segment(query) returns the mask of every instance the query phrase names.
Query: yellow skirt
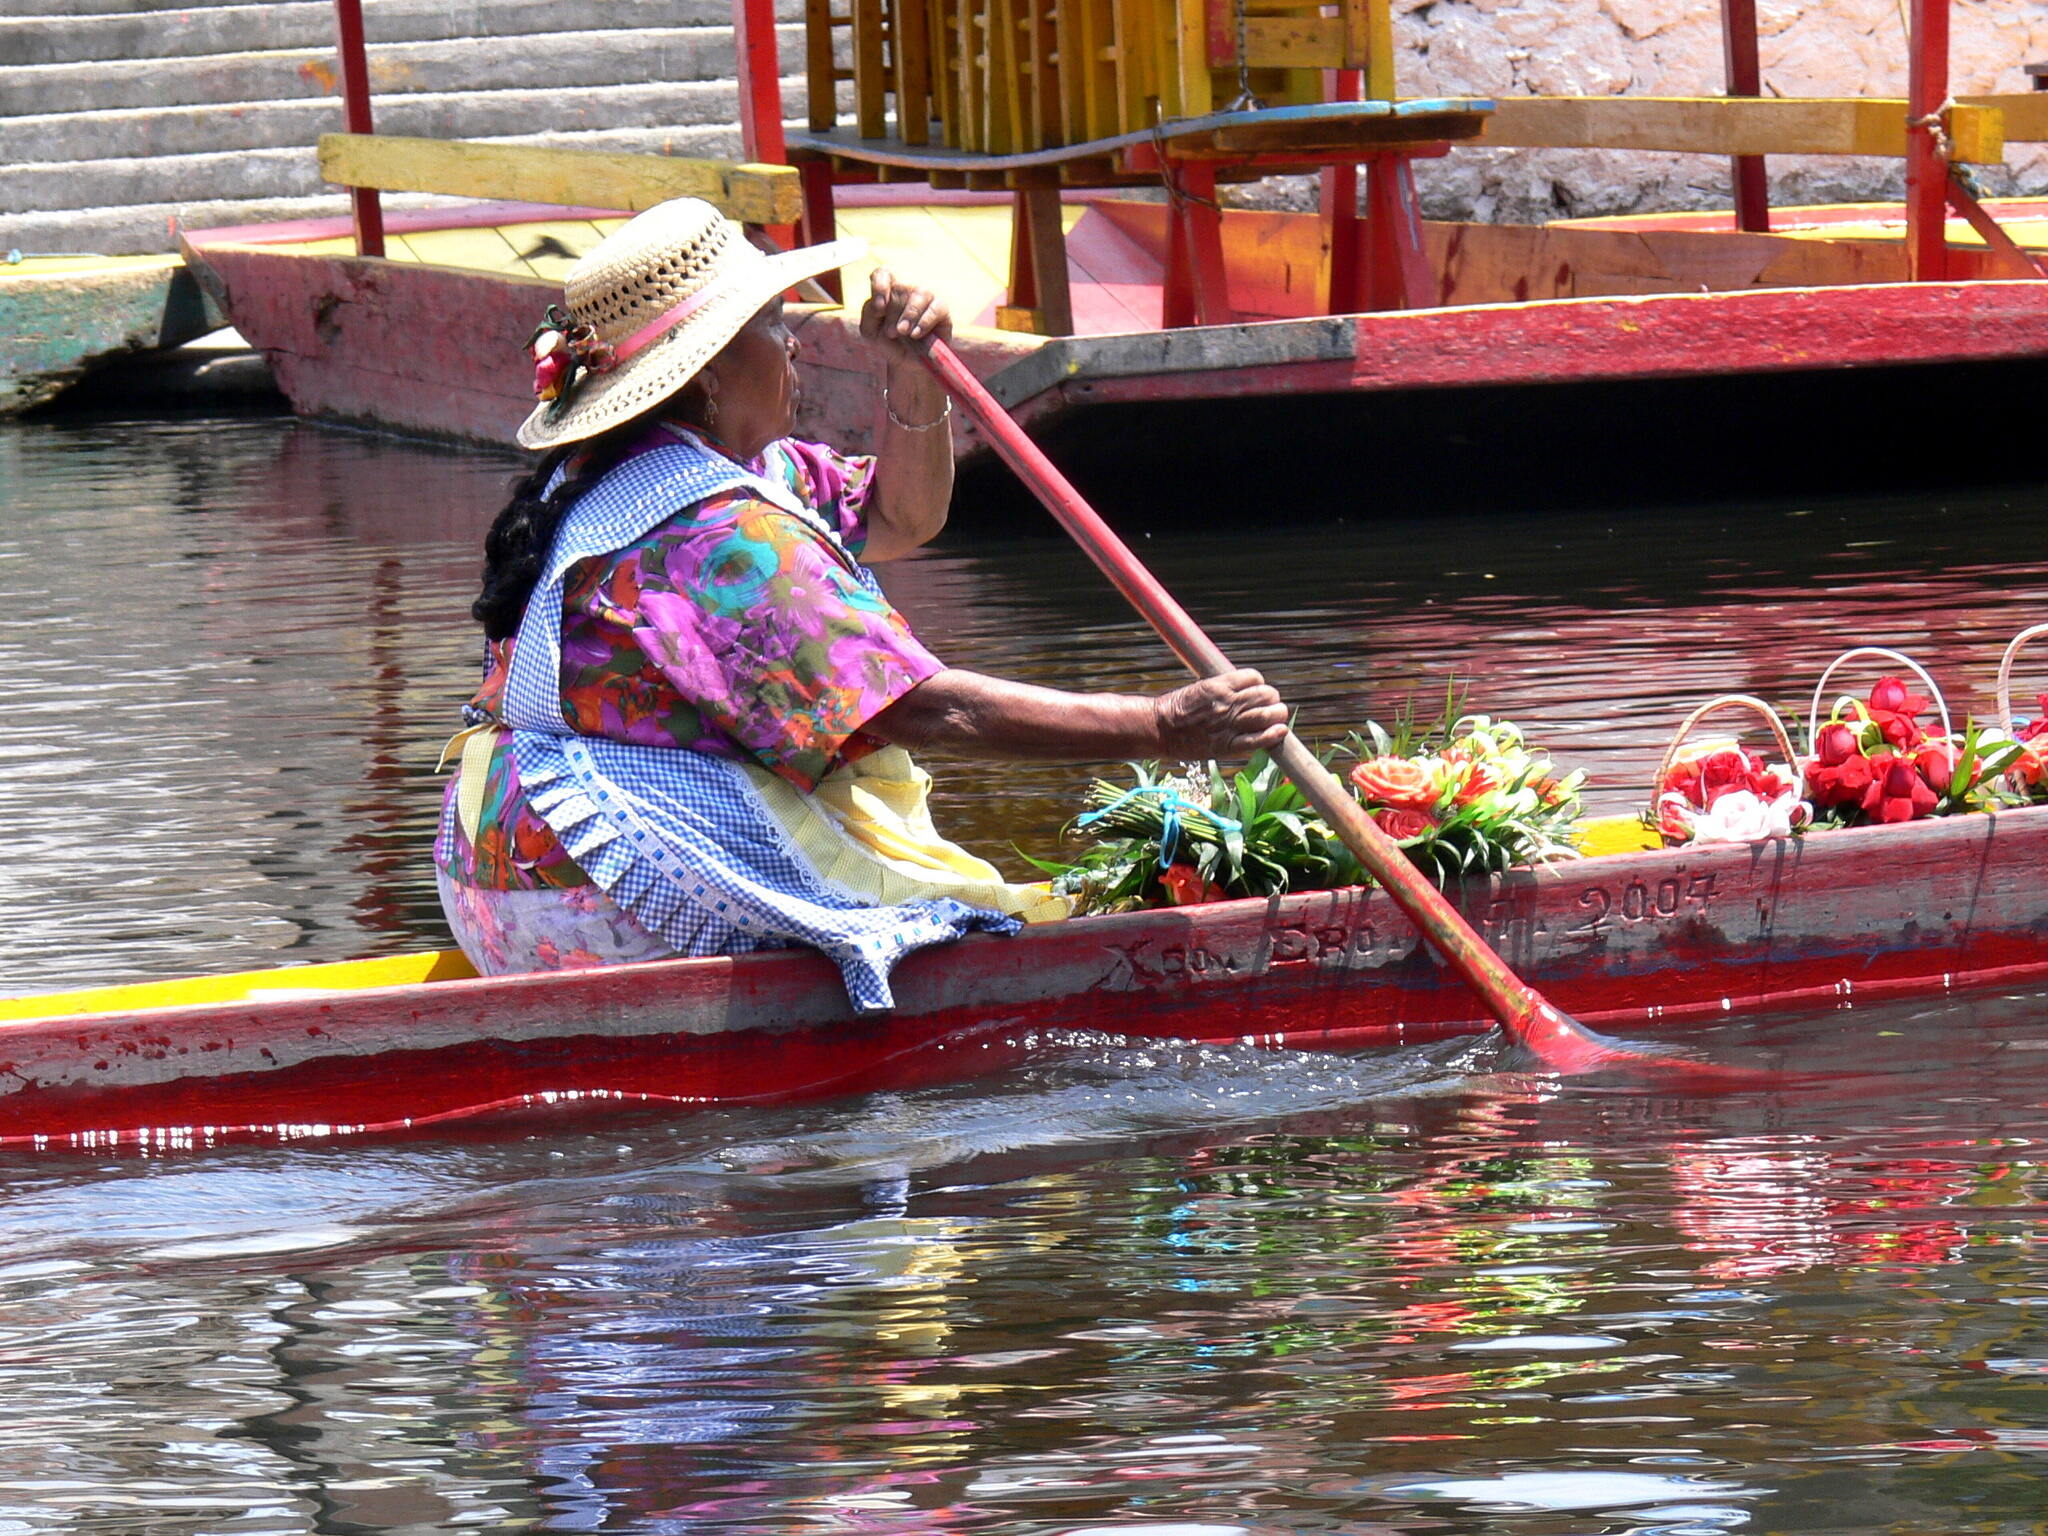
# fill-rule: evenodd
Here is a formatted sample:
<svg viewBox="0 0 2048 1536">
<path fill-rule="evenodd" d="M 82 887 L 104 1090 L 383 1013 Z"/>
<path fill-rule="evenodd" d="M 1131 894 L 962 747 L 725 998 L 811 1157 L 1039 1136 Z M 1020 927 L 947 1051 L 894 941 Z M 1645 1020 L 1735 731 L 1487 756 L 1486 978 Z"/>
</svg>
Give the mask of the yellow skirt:
<svg viewBox="0 0 2048 1536">
<path fill-rule="evenodd" d="M 891 905 L 949 896 L 967 905 L 1014 915 L 1029 924 L 1070 916 L 1072 900 L 1052 893 L 1047 883 L 1008 884 L 992 865 L 943 838 L 932 823 L 929 806 L 931 778 L 901 747 L 889 746 L 831 772 L 809 795 L 767 770 L 747 764 L 747 776 L 776 821 L 823 879 L 867 904 Z"/>
</svg>

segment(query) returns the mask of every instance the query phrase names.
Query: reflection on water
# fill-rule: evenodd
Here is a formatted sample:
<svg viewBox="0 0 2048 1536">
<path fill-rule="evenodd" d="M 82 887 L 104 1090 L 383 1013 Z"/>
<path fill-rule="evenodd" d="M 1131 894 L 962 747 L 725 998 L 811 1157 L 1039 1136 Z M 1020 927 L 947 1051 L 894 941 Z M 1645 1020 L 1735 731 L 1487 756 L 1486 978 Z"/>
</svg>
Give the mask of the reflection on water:
<svg viewBox="0 0 2048 1536">
<path fill-rule="evenodd" d="M 619 1122 L 509 1141 L 233 1151 L 161 1160 L 0 1159 L 9 1216 L 0 1245 L 0 1529 L 260 1533 L 535 1529 L 780 1536 L 792 1531 L 1377 1533 L 1381 1536 L 1707 1536 L 1707 1532 L 2023 1532 L 2038 1518 L 2048 1267 L 2040 1250 L 2048 1013 L 2037 996 L 1922 1012 L 1893 1008 L 1726 1030 L 1803 1063 L 1913 1070 L 1913 1092 L 1711 1101 L 1586 1095 L 1421 1055 L 1352 1062 L 1253 1050 L 1196 1060 L 1075 1045 L 999 1082 L 796 1109 Z"/>
<path fill-rule="evenodd" d="M 1209 1536 L 1705 1536 L 1735 1532 L 2016 1533 L 2037 1528 L 2047 1428 L 2048 999 L 2015 996 L 1731 1024 L 1706 1049 L 1754 1045 L 1841 1076 L 1839 1088 L 1695 1101 L 1649 1091 L 1602 1095 L 1502 1073 L 1483 1042 L 1353 1059 L 1052 1040 L 1034 1065 L 990 1083 L 813 1106 L 564 1124 L 524 1138 L 237 1150 L 166 1158 L 0 1157 L 0 1534 L 549 1531 Z M 0 646 L 9 670 L 5 984 L 24 987 L 410 948 L 441 939 L 422 854 L 437 787 L 431 763 L 475 660 L 465 623 L 476 536 L 508 464 L 267 422 L 40 426 L 0 431 Z M 1324 732 L 1456 671 L 1481 706 L 1519 718 L 1628 798 L 1687 702 L 1728 687 L 1792 699 L 1849 639 L 1886 640 L 1924 658 L 1981 713 L 1999 648 L 2048 598 L 2048 512 L 2032 493 L 1951 506 L 1790 507 L 1668 518 L 1269 526 L 1144 543 L 1226 647 L 1269 669 Z M 892 573 L 892 587 L 943 657 L 1006 675 L 1131 687 L 1172 681 L 1172 667 L 1057 542 L 955 543 Z M 986 848 L 1043 847 L 1072 807 L 1073 770 L 946 767 L 948 813 Z"/>
</svg>

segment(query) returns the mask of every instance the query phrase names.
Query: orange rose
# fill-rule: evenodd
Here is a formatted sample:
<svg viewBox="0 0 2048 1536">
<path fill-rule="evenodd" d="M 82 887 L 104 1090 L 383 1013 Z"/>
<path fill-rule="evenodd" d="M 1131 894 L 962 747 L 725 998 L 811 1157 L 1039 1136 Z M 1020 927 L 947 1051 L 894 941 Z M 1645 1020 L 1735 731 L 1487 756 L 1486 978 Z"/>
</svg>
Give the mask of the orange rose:
<svg viewBox="0 0 2048 1536">
<path fill-rule="evenodd" d="M 1408 808 L 1386 808 L 1372 812 L 1374 819 L 1385 834 L 1396 841 L 1403 841 L 1426 834 L 1435 824 L 1427 814 Z"/>
<path fill-rule="evenodd" d="M 1365 800 L 1385 806 L 1423 812 L 1434 809 L 1440 794 L 1433 772 L 1416 762 L 1399 757 L 1385 756 L 1361 762 L 1350 771 L 1349 780 Z"/>
</svg>

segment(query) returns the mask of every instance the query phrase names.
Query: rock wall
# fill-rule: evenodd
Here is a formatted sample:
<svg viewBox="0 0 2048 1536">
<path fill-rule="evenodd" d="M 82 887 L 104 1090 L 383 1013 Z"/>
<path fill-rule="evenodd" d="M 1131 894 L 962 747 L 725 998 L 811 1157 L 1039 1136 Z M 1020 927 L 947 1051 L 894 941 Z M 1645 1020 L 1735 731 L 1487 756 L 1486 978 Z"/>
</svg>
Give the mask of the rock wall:
<svg viewBox="0 0 2048 1536">
<path fill-rule="evenodd" d="M 1398 86 L 1404 96 L 1618 95 L 1717 96 L 1725 87 L 1717 0 L 1395 0 Z M 1430 217 L 1514 223 L 1654 211 L 1729 207 L 1729 163 L 1722 157 L 1611 151 L 1458 149 L 1444 159 L 1416 163 L 1424 210 Z M 1785 96 L 1904 96 L 1906 87 L 1904 0 L 1759 0 L 1760 57 L 1765 90 Z M 1956 0 L 1952 14 L 1952 89 L 1959 94 L 2027 91 L 2023 64 L 2048 61 L 2048 0 Z M 1903 162 L 1887 158 L 1786 156 L 1767 161 L 1774 204 L 1898 198 L 1903 191 Z M 2048 194 L 2048 145 L 2013 145 L 2003 166 L 1977 172 L 1983 190 L 2002 195 Z M 1278 178 L 1236 194 L 1247 204 L 1312 206 L 1313 184 Z"/>
<path fill-rule="evenodd" d="M 1719 7 L 1714 0 L 1395 0 L 1399 90 L 1405 95 L 1717 95 L 1724 89 Z M 1728 162 L 1720 157 L 1607 151 L 1455 150 L 1445 160 L 1417 163 L 1425 210 L 1434 217 L 1514 222 L 1730 205 Z M 1908 71 L 1902 0 L 1759 0 L 1760 58 L 1765 91 L 1788 96 L 1904 96 Z M 2048 61 L 2048 4 L 2041 0 L 1957 0 L 1952 13 L 1952 89 L 1959 94 L 2027 91 L 2023 64 Z M 1768 160 L 1772 199 L 1777 204 L 1894 198 L 1903 194 L 1903 162 L 1868 158 L 1786 156 Z M 1986 192 L 2048 194 L 2048 145 L 2009 146 L 2005 166 L 1979 173 Z"/>
</svg>

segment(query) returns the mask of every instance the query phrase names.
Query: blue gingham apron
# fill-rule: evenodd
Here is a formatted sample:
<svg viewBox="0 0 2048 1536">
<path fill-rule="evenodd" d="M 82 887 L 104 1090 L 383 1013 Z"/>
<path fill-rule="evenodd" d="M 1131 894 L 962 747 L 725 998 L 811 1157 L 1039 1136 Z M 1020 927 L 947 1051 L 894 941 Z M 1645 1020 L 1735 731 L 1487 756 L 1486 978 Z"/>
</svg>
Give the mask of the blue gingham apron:
<svg viewBox="0 0 2048 1536">
<path fill-rule="evenodd" d="M 802 944 L 819 949 L 839 964 L 852 1005 L 864 1014 L 893 1007 L 888 973 L 905 953 L 979 929 L 1013 933 L 1018 919 L 944 898 L 876 908 L 830 886 L 789 842 L 736 762 L 685 749 L 642 746 L 576 734 L 562 718 L 560 637 L 565 575 L 579 561 L 616 552 L 707 497 L 740 487 L 798 516 L 829 538 L 834 536 L 788 487 L 749 472 L 680 432 L 675 442 L 633 456 L 606 474 L 563 518 L 517 634 L 504 699 L 504 722 L 512 731 L 512 752 L 531 804 L 590 878 L 645 928 L 683 955 L 702 956 Z M 864 586 L 879 593 L 871 573 L 859 570 Z"/>
</svg>

